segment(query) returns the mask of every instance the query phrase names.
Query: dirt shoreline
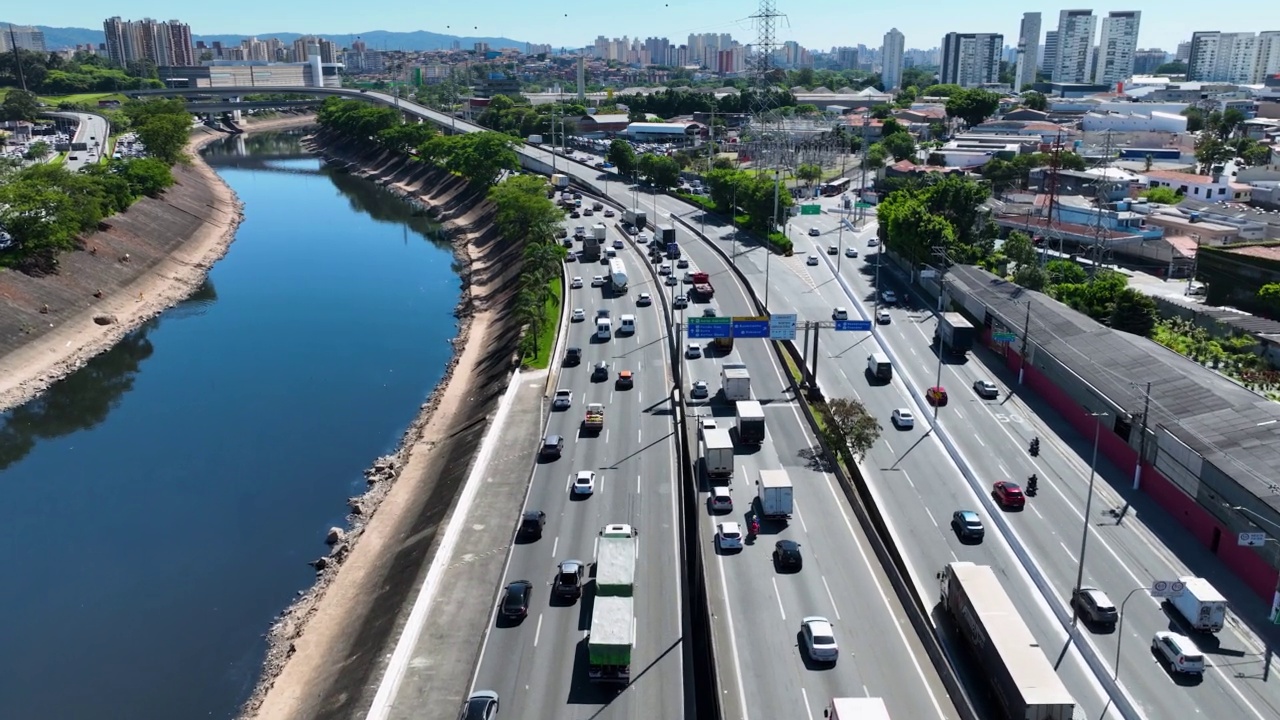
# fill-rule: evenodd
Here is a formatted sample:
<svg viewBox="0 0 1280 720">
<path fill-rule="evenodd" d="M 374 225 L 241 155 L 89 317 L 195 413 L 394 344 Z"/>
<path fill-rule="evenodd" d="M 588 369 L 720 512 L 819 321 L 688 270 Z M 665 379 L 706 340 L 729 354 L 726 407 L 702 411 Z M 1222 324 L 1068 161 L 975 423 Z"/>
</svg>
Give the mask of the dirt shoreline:
<svg viewBox="0 0 1280 720">
<path fill-rule="evenodd" d="M 193 234 L 156 263 L 83 308 L 45 314 L 40 319 L 51 327 L 46 332 L 35 334 L 0 358 L 0 412 L 22 405 L 117 343 L 126 335 L 198 290 L 213 265 L 227 253 L 243 216 L 241 204 L 233 192 L 199 156 L 200 147 L 228 135 L 202 129 L 195 132 L 185 148 L 191 157 L 190 172 L 196 180 L 207 185 L 212 194 L 208 209 L 213 219 L 199 225 Z M 246 133 L 300 126 L 314 123 L 313 115 L 278 117 L 246 125 Z M 0 296 L 10 289 L 17 278 L 0 278 Z M 56 283 L 76 280 L 52 275 L 34 282 Z M 97 234 L 84 238 L 87 246 L 93 247 Z M 30 298 L 6 299 L 17 305 Z M 120 266 L 129 261 L 103 260 Z"/>
<path fill-rule="evenodd" d="M 492 207 L 457 178 L 390 153 L 368 152 L 330 138 L 319 142 L 311 138 L 312 148 L 357 176 L 377 182 L 414 205 L 440 215 L 450 233 L 463 289 L 456 311 L 459 332 L 452 343 L 455 350 L 439 383 L 423 404 L 394 454 L 377 459 L 365 473 L 369 491 L 350 500 L 349 528 L 330 530 L 331 552 L 316 561 L 317 582 L 276 618 L 267 634 L 268 647 L 259 682 L 239 714 L 244 720 L 292 720 L 355 711 L 367 689 L 380 658 L 381 645 L 400 606 L 389 612 L 392 617 L 376 617 L 375 607 L 413 586 L 418 568 L 404 560 L 405 553 L 431 556 L 435 535 L 444 525 L 454 494 L 441 478 L 443 468 L 458 451 L 454 446 L 463 426 L 472 425 L 498 377 L 507 376 L 514 365 L 511 319 L 504 311 L 506 287 L 520 266 L 498 248 L 492 224 Z M 445 497 L 448 507 L 431 505 Z"/>
</svg>

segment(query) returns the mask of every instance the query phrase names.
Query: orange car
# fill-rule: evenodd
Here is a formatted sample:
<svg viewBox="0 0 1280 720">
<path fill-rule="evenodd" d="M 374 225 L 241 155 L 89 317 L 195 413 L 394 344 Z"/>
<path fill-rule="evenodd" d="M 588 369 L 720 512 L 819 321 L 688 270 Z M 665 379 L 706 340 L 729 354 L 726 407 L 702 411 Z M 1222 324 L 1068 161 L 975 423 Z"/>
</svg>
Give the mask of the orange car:
<svg viewBox="0 0 1280 720">
<path fill-rule="evenodd" d="M 945 406 L 948 401 L 948 395 L 946 390 L 940 386 L 936 386 L 928 389 L 926 393 L 926 398 L 930 405 L 939 406 Z"/>
<path fill-rule="evenodd" d="M 616 383 L 618 388 L 629 388 L 633 387 L 633 373 L 629 370 L 623 370 L 619 372 Z"/>
</svg>

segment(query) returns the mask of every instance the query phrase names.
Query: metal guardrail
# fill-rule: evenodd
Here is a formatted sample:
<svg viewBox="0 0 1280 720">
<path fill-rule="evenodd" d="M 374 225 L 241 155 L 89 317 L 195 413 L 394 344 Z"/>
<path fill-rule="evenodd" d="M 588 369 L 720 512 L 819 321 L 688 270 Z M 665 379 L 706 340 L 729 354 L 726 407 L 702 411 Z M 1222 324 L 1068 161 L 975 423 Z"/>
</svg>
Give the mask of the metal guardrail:
<svg viewBox="0 0 1280 720">
<path fill-rule="evenodd" d="M 907 565 L 896 545 L 863 477 L 855 464 L 852 468 L 855 478 L 848 477 L 836 462 L 833 471 L 884 569 L 916 632 L 962 720 L 980 720 L 978 715 L 954 670 L 951 666 L 930 622 L 927 608 L 911 582 Z M 750 282 L 722 249 L 683 218 L 673 214 L 673 218 L 710 247 L 734 273 L 742 286 L 746 288 L 758 313 L 766 314 L 764 305 Z M 786 372 L 795 396 L 810 426 L 827 456 L 836 457 L 820 434 L 811 408 L 791 372 Z M 790 355 L 799 368 L 806 367 L 793 341 L 771 342 L 780 363 L 785 364 L 784 352 Z"/>
</svg>

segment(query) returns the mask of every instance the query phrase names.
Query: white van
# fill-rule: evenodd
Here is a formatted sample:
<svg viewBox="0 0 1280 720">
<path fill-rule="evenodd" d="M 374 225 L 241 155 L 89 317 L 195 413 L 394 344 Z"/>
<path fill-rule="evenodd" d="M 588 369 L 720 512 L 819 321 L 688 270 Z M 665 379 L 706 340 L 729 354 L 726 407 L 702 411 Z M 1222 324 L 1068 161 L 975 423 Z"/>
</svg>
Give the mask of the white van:
<svg viewBox="0 0 1280 720">
<path fill-rule="evenodd" d="M 867 372 L 869 376 L 877 380 L 886 382 L 892 380 L 892 366 L 890 361 L 885 354 L 879 352 L 875 352 L 868 355 L 867 362 Z"/>
<path fill-rule="evenodd" d="M 598 318 L 596 322 L 596 334 L 599 339 L 604 340 L 610 340 L 612 333 L 612 324 L 610 319 L 606 318 Z"/>
<path fill-rule="evenodd" d="M 630 334 L 635 333 L 635 316 L 631 314 L 624 314 L 620 316 L 620 321 L 619 334 L 625 333 Z"/>
</svg>

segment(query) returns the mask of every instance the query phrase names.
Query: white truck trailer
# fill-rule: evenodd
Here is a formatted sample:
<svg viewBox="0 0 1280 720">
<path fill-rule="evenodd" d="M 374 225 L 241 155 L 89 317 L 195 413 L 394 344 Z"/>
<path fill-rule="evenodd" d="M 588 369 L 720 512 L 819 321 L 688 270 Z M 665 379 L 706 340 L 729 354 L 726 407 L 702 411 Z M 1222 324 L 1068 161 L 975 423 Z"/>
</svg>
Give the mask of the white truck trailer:
<svg viewBox="0 0 1280 720">
<path fill-rule="evenodd" d="M 722 389 L 725 399 L 731 402 L 751 399 L 750 380 L 750 374 L 745 364 L 735 363 L 725 363 L 722 367 L 721 375 Z"/>
<path fill-rule="evenodd" d="M 729 479 L 733 476 L 734 456 L 734 447 L 729 429 L 714 428 L 705 430 L 702 435 L 703 439 L 703 464 L 708 477 L 714 481 Z"/>
<path fill-rule="evenodd" d="M 1179 595 L 1170 597 L 1169 602 L 1183 617 L 1193 630 L 1206 633 L 1217 633 L 1224 628 L 1227 610 L 1227 601 L 1207 580 L 1197 577 L 1183 577 L 1179 579 L 1184 585 L 1184 591 Z"/>
</svg>

